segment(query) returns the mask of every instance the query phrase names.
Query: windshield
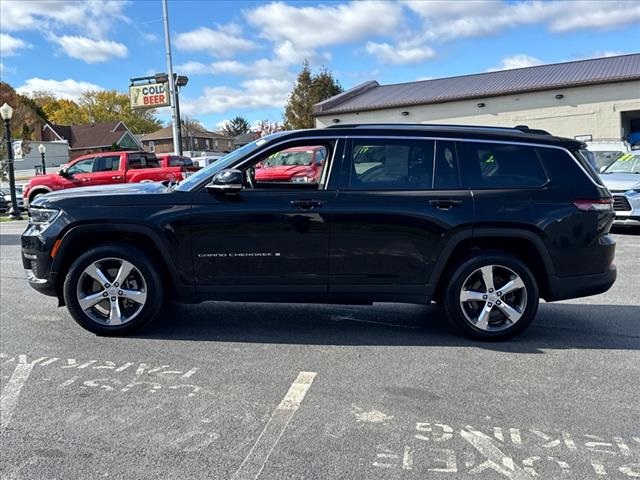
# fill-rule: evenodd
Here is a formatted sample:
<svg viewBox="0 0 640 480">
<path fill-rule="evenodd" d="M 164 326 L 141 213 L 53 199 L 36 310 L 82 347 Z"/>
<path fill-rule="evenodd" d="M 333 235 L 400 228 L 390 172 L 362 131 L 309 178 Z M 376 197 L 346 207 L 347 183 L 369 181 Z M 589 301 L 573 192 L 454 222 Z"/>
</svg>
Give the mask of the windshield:
<svg viewBox="0 0 640 480">
<path fill-rule="evenodd" d="M 595 163 L 595 167 L 598 171 L 602 171 L 601 169 L 610 165 L 623 155 L 626 153 L 622 151 L 613 150 L 611 151 L 592 151 L 590 152 L 593 157 Z"/>
<path fill-rule="evenodd" d="M 263 167 L 288 166 L 305 166 L 312 165 L 313 157 L 313 151 L 285 151 L 279 152 L 269 157 L 264 163 Z"/>
<path fill-rule="evenodd" d="M 250 154 L 269 141 L 288 132 L 278 132 L 258 139 L 236 150 L 235 150 L 206 167 L 198 171 L 181 182 L 176 186 L 176 190 L 183 191 L 188 191 L 200 184 L 217 172 L 229 167 L 241 158 Z"/>
<path fill-rule="evenodd" d="M 619 158 L 612 164 L 603 172 L 604 174 L 623 173 L 640 174 L 640 154 L 636 155 L 632 154 L 624 154 Z"/>
</svg>

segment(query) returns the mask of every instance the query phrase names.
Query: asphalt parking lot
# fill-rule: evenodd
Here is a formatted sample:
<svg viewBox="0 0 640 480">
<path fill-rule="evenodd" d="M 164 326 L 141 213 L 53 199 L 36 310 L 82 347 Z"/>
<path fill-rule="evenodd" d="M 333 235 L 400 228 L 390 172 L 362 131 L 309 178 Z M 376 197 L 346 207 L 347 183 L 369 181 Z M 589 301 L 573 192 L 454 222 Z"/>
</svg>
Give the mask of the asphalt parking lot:
<svg viewBox="0 0 640 480">
<path fill-rule="evenodd" d="M 212 303 L 191 306 L 167 305 L 159 321 L 133 338 L 99 338 L 79 328 L 55 300 L 32 292 L 24 277 L 19 256 L 19 238 L 24 222 L 0 225 L 0 384 L 2 395 L 0 476 L 5 479 L 188 479 L 520 479 L 640 479 L 640 234 L 624 230 L 616 233 L 619 280 L 607 294 L 566 302 L 541 305 L 537 320 L 523 335 L 507 343 L 490 344 L 466 340 L 450 329 L 438 307 L 395 304 L 364 306 L 283 305 Z"/>
</svg>

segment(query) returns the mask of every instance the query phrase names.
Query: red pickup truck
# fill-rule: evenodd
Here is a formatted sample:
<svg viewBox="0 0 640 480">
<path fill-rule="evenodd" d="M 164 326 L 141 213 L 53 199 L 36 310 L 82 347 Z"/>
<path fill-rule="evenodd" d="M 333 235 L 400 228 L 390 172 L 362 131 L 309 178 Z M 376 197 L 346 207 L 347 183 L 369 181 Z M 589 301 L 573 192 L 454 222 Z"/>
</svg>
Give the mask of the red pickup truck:
<svg viewBox="0 0 640 480">
<path fill-rule="evenodd" d="M 153 153 L 126 151 L 116 152 L 112 151 L 90 154 L 79 157 L 63 167 L 58 173 L 34 176 L 24 187 L 23 194 L 25 201 L 31 202 L 36 196 L 57 190 L 79 187 L 148 181 L 180 181 L 188 174 L 185 165 L 174 165 L 169 156 L 161 162 Z"/>
</svg>

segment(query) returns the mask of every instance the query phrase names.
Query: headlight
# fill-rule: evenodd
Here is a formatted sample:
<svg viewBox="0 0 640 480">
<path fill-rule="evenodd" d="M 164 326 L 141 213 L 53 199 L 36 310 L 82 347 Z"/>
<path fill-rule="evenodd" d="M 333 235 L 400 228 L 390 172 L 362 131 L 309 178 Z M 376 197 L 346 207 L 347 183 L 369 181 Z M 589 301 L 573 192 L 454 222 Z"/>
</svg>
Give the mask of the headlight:
<svg viewBox="0 0 640 480">
<path fill-rule="evenodd" d="M 31 208 L 29 212 L 30 217 L 29 220 L 29 225 L 23 235 L 39 235 L 45 231 L 55 220 L 60 215 L 60 210 L 53 209 Z"/>
<path fill-rule="evenodd" d="M 30 211 L 30 223 L 36 225 L 48 225 L 53 222 L 60 212 L 59 210 L 52 209 L 32 208 Z"/>
</svg>

